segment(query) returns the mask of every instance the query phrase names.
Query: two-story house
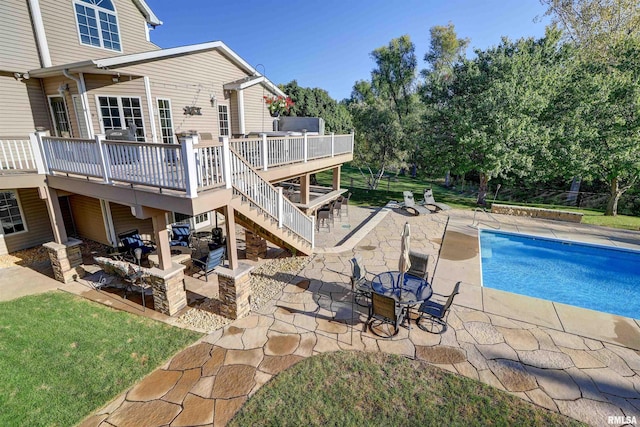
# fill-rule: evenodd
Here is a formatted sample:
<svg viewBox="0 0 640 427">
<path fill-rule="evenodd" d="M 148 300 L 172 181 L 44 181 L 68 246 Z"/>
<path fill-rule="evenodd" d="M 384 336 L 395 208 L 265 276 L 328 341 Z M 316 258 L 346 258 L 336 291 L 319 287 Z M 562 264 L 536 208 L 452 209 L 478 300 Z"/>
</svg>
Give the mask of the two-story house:
<svg viewBox="0 0 640 427">
<path fill-rule="evenodd" d="M 309 203 L 309 174 L 332 168 L 335 190 L 339 189 L 341 164 L 352 159 L 353 135 L 268 135 L 274 127 L 263 97 L 283 95 L 282 91 L 221 41 L 164 49 L 150 42 L 150 30 L 162 23 L 143 0 L 5 0 L 0 3 L 0 237 L 0 254 L 42 244 L 48 248 L 58 280 L 72 281 L 79 263 L 77 240 L 68 238 L 70 234 L 117 247 L 120 232 L 134 228 L 158 243 L 159 268 L 153 270 L 155 307 L 172 315 L 186 304 L 182 282 L 183 267 L 171 262 L 168 225 L 177 219 L 192 218 L 205 222 L 215 210 L 225 216 L 226 235 L 235 236 L 236 221 L 248 229 L 257 240 L 266 238 L 281 246 L 306 254 L 313 252 L 314 221 L 283 196 L 274 184 L 290 178 L 300 177 L 302 204 Z M 221 295 L 228 295 L 231 316 L 242 315 L 248 310 L 247 279 L 249 269 L 238 263 L 235 239 L 227 239 L 229 266 L 220 279 Z M 114 130 L 126 128 L 130 141 L 104 139 Z"/>
</svg>

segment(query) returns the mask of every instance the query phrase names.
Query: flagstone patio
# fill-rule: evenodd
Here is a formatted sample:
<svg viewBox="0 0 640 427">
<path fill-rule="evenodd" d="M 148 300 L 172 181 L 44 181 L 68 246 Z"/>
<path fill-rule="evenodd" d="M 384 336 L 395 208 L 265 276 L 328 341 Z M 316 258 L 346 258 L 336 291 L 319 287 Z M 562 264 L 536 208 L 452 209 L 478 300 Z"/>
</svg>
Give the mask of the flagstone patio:
<svg viewBox="0 0 640 427">
<path fill-rule="evenodd" d="M 336 249 L 321 250 L 271 303 L 254 313 L 206 336 L 84 421 L 82 426 L 103 425 L 123 426 L 168 425 L 175 426 L 224 425 L 251 395 L 275 375 L 302 359 L 321 353 L 340 350 L 381 351 L 424 360 L 438 367 L 494 386 L 535 404 L 594 425 L 607 425 L 609 416 L 640 416 L 640 325 L 637 320 L 608 315 L 601 319 L 596 312 L 572 308 L 580 320 L 567 328 L 567 321 L 554 305 L 530 305 L 532 298 L 509 295 L 492 295 L 473 282 L 476 272 L 473 264 L 478 250 L 470 241 L 472 213 L 459 211 L 416 217 L 405 215 L 402 211 L 383 209 L 354 235 L 360 233 L 357 239 L 343 238 Z M 372 273 L 397 269 L 402 227 L 407 220 L 411 226 L 411 249 L 431 254 L 429 274 L 437 293 L 447 294 L 457 279 L 464 283 L 448 320 L 449 328 L 441 335 L 430 334 L 415 327 L 402 329 L 394 339 L 380 339 L 365 329 L 366 309 L 354 306 L 349 286 L 350 258 L 357 252 Z M 604 230 L 577 224 L 567 224 L 499 216 L 502 226 L 529 227 L 586 235 L 599 239 L 606 235 L 620 244 L 640 246 L 640 233 Z M 603 333 L 598 330 L 601 320 L 618 326 Z"/>
</svg>

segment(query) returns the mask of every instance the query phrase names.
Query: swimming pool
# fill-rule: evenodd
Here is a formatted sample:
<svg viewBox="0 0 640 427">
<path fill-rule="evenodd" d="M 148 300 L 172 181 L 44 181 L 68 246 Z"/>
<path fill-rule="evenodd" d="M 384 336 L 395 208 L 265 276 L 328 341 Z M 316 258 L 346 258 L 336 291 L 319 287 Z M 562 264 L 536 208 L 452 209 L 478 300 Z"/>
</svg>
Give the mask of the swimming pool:
<svg viewBox="0 0 640 427">
<path fill-rule="evenodd" d="M 483 286 L 609 313 L 640 319 L 640 251 L 510 233 L 486 230 L 480 230 L 481 265 Z"/>
</svg>

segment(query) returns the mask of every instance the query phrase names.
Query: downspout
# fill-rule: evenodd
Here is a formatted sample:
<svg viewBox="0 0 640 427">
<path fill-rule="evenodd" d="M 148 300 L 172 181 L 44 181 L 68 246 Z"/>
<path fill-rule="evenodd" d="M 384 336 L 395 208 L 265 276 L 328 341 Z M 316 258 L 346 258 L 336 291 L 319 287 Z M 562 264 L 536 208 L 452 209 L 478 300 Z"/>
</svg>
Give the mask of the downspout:
<svg viewBox="0 0 640 427">
<path fill-rule="evenodd" d="M 145 88 L 145 92 L 147 100 L 147 105 L 149 116 L 150 124 L 152 135 L 152 142 L 157 143 L 158 141 L 155 122 L 154 113 L 154 107 L 151 95 L 151 87 L 150 80 L 148 76 L 144 76 L 143 79 Z"/>
<path fill-rule="evenodd" d="M 69 69 L 63 69 L 64 76 L 76 82 L 76 83 L 82 104 L 83 111 L 83 115 L 89 135 L 89 139 L 93 139 L 95 136 L 95 134 L 91 118 L 89 107 L 88 97 L 86 91 L 86 87 L 83 76 L 83 73 L 79 73 L 79 77 L 76 77 L 69 73 Z"/>
<path fill-rule="evenodd" d="M 28 2 L 33 22 L 36 40 L 40 56 L 40 61 L 43 68 L 51 67 L 52 63 L 49 50 L 43 21 L 40 7 L 39 0 L 29 0 Z"/>
<path fill-rule="evenodd" d="M 238 116 L 239 134 L 246 135 L 245 128 L 245 123 L 244 104 L 244 100 L 243 91 L 244 90 L 240 89 L 236 91 L 237 95 L 238 112 Z"/>
</svg>

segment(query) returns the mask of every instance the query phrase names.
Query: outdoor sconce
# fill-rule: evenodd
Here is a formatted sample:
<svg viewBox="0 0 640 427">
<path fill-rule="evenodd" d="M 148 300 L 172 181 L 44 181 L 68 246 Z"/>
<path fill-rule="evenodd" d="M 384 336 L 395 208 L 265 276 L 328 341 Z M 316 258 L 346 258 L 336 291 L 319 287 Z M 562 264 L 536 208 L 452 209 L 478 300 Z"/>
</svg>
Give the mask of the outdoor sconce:
<svg viewBox="0 0 640 427">
<path fill-rule="evenodd" d="M 210 102 L 212 107 L 215 107 L 217 103 L 217 98 L 215 94 L 213 94 L 210 98 Z"/>
<path fill-rule="evenodd" d="M 184 115 L 192 115 L 190 116 L 197 115 L 202 115 L 201 108 L 202 107 L 188 106 L 183 107 Z"/>
</svg>

